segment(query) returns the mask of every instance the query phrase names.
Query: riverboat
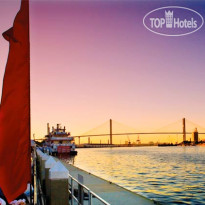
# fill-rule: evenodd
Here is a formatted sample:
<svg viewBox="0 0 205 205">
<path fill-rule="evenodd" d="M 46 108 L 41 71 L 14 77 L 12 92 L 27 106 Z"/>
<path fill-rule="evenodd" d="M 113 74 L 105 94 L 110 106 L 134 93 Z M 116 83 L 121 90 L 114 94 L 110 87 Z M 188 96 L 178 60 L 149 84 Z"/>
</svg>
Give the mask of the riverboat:
<svg viewBox="0 0 205 205">
<path fill-rule="evenodd" d="M 49 123 L 47 123 L 47 135 L 45 135 L 45 142 L 44 147 L 49 153 L 53 155 L 60 154 L 65 154 L 76 155 L 77 153 L 76 149 L 75 151 L 75 147 L 74 136 L 73 138 L 70 134 L 70 132 L 66 132 L 66 129 L 64 125 L 63 129 L 60 124 L 57 124 L 57 126 L 55 129 L 53 126 L 51 132 L 50 129 Z"/>
</svg>

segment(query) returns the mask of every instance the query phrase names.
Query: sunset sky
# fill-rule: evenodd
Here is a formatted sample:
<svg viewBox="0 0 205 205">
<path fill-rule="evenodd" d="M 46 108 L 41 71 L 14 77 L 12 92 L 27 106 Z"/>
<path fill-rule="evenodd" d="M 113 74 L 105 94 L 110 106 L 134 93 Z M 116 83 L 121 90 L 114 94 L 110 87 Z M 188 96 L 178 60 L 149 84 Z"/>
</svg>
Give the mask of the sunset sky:
<svg viewBox="0 0 205 205">
<path fill-rule="evenodd" d="M 46 125 L 48 121 L 52 125 L 59 123 L 66 126 L 73 135 L 80 135 L 112 118 L 117 121 L 141 131 L 152 131 L 185 117 L 205 128 L 205 25 L 198 31 L 190 35 L 179 37 L 169 37 L 157 35 L 147 30 L 143 25 L 143 18 L 149 11 L 163 6 L 176 5 L 187 7 L 196 10 L 205 18 L 205 1 L 148 1 L 70 1 L 50 1 L 32 0 L 30 4 L 30 35 L 31 57 L 31 112 L 32 134 L 35 133 L 37 138 L 42 138 L 46 133 Z M 0 34 L 11 27 L 15 16 L 20 7 L 20 1 L 0 0 Z M 8 42 L 0 36 L 0 85 L 1 87 L 8 53 Z"/>
</svg>

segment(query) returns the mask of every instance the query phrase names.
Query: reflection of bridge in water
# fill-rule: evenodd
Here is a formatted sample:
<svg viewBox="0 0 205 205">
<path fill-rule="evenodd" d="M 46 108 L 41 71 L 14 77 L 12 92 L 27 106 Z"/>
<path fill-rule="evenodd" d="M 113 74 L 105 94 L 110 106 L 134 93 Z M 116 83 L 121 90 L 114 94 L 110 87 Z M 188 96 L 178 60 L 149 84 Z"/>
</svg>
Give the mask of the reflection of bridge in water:
<svg viewBox="0 0 205 205">
<path fill-rule="evenodd" d="M 140 141 L 139 136 L 143 135 L 144 136 L 157 135 L 160 139 L 160 135 L 166 136 L 175 135 L 177 139 L 174 141 L 178 142 L 178 138 L 179 136 L 182 138 L 181 141 L 185 141 L 189 140 L 186 135 L 191 135 L 196 127 L 200 136 L 205 134 L 205 128 L 191 121 L 184 118 L 181 120 L 183 121 L 179 120 L 152 132 L 142 132 L 133 128 L 123 124 L 116 121 L 110 120 L 96 127 L 81 135 L 75 136 L 72 137 L 77 138 L 78 138 L 78 144 L 81 144 L 81 138 L 87 138 L 87 144 L 92 144 L 94 145 L 98 143 L 92 143 L 91 138 L 102 137 L 104 138 L 107 137 L 107 142 L 105 143 L 106 142 L 101 143 L 101 139 L 98 144 L 102 144 L 103 145 L 108 144 L 112 145 L 117 143 L 113 143 L 113 137 L 116 136 L 120 137 L 121 136 L 127 137 L 128 140 L 127 143 L 131 144 L 130 140 L 131 136 L 133 138 L 134 136 L 133 142 L 139 143 Z"/>
</svg>

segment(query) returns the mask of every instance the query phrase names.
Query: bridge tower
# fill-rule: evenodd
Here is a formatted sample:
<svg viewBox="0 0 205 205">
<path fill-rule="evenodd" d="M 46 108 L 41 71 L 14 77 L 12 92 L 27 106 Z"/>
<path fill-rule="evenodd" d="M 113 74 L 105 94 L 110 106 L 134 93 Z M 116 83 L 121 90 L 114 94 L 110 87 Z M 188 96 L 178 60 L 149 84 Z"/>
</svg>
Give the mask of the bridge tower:
<svg viewBox="0 0 205 205">
<path fill-rule="evenodd" d="M 198 143 L 199 139 L 198 135 L 198 131 L 196 127 L 194 131 L 192 134 L 192 140 L 194 143 Z"/>
<path fill-rule="evenodd" d="M 187 141 L 186 140 L 186 129 L 185 118 L 182 119 L 183 129 L 183 142 Z"/>
<path fill-rule="evenodd" d="M 112 119 L 110 119 L 110 144 L 112 144 Z"/>
</svg>

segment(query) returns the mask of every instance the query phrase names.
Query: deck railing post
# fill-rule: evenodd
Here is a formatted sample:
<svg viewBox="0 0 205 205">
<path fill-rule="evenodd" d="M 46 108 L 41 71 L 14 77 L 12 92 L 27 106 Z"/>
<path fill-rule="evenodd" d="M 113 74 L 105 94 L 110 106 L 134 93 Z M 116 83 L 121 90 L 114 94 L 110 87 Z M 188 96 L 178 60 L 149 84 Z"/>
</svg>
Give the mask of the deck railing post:
<svg viewBox="0 0 205 205">
<path fill-rule="evenodd" d="M 84 190 L 82 185 L 80 185 L 84 183 L 84 179 L 82 175 L 78 174 L 78 180 L 80 183 L 78 185 L 78 199 L 81 205 L 85 204 L 84 203 Z"/>
<path fill-rule="evenodd" d="M 45 193 L 45 161 L 50 157 L 47 155 L 42 153 L 40 156 L 40 180 L 43 192 Z"/>
<path fill-rule="evenodd" d="M 49 175 L 50 191 L 49 201 L 50 201 L 49 205 L 69 205 L 69 201 L 68 182 L 68 176 L 69 172 L 65 167 L 59 160 L 49 171 Z"/>
<path fill-rule="evenodd" d="M 90 190 L 88 192 L 88 205 L 92 205 L 92 196 Z"/>
<path fill-rule="evenodd" d="M 81 205 L 85 204 L 84 203 L 83 196 L 84 196 L 84 192 L 83 188 L 79 183 L 78 185 L 78 200 Z"/>
<path fill-rule="evenodd" d="M 37 154 L 37 161 L 36 162 L 37 170 L 39 178 L 40 180 L 41 178 L 41 166 L 42 162 L 41 157 L 43 154 L 38 148 L 36 152 Z"/>
<path fill-rule="evenodd" d="M 71 183 L 71 205 L 74 205 L 74 197 L 73 199 L 74 194 L 73 181 L 72 177 L 71 179 L 70 177 Z"/>
<path fill-rule="evenodd" d="M 45 163 L 45 190 L 46 200 L 48 204 L 49 202 L 50 185 L 49 182 L 50 182 L 49 179 L 49 171 L 56 163 L 56 162 L 53 157 L 50 156 L 46 162 Z"/>
</svg>

